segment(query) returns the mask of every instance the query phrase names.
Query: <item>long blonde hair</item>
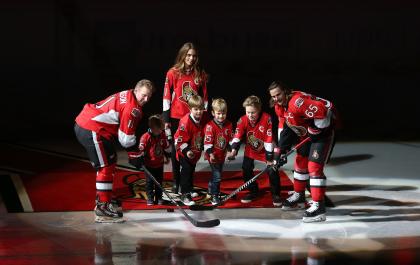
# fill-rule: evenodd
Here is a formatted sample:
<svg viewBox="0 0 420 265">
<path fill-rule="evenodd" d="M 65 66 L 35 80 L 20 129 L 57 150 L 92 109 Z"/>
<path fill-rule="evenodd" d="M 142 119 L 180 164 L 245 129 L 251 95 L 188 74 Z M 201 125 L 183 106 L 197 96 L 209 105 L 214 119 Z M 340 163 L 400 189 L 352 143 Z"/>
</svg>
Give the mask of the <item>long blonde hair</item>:
<svg viewBox="0 0 420 265">
<path fill-rule="evenodd" d="M 191 49 L 195 50 L 197 58 L 193 66 L 194 78 L 199 79 L 204 82 L 207 80 L 201 80 L 202 78 L 206 78 L 206 74 L 204 70 L 200 68 L 199 64 L 199 60 L 198 51 L 196 47 L 193 43 L 189 42 L 188 42 L 184 44 L 183 45 L 179 50 L 176 58 L 175 63 L 172 68 L 176 70 L 182 74 L 186 74 L 185 67 L 185 59 L 189 50 Z"/>
</svg>

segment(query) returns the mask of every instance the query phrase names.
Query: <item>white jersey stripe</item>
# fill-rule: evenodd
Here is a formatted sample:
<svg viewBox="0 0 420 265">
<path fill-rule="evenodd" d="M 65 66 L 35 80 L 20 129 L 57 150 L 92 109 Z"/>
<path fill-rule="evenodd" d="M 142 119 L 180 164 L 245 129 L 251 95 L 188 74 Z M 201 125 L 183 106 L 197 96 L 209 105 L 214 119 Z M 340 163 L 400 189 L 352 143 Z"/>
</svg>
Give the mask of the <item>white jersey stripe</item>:
<svg viewBox="0 0 420 265">
<path fill-rule="evenodd" d="M 315 179 L 311 178 L 310 181 L 310 186 L 322 187 L 326 187 L 327 181 L 326 179 Z"/>
<path fill-rule="evenodd" d="M 304 174 L 299 173 L 295 171 L 294 174 L 294 179 L 300 180 L 301 181 L 305 181 L 309 179 L 309 175 L 308 173 Z"/>
<path fill-rule="evenodd" d="M 100 166 L 103 167 L 105 166 L 103 155 L 101 150 L 100 145 L 98 141 L 96 132 L 92 131 L 92 136 L 95 147 L 99 162 Z"/>
<path fill-rule="evenodd" d="M 113 187 L 113 183 L 106 183 L 96 182 L 96 188 L 97 190 L 106 191 L 112 191 Z"/>
</svg>

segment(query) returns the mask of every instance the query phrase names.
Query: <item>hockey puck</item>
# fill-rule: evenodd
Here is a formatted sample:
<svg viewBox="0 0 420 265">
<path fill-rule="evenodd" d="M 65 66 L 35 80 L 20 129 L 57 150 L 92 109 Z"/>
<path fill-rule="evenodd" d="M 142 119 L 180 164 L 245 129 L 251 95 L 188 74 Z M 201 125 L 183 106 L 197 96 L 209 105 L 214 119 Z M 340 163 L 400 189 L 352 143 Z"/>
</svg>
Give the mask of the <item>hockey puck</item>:
<svg viewBox="0 0 420 265">
<path fill-rule="evenodd" d="M 174 209 L 173 208 L 169 208 L 165 210 L 168 212 L 174 212 Z"/>
</svg>

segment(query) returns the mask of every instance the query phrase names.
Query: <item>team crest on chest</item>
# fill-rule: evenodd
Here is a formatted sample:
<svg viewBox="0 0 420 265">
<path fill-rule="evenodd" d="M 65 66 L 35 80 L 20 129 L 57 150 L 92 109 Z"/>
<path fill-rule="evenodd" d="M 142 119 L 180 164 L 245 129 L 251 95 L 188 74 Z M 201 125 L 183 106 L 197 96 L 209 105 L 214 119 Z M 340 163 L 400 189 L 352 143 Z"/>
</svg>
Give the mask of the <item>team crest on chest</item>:
<svg viewBox="0 0 420 265">
<path fill-rule="evenodd" d="M 162 147 L 158 144 L 157 144 L 154 149 L 154 152 L 157 157 L 162 156 L 163 152 Z"/>
<path fill-rule="evenodd" d="M 307 133 L 307 131 L 305 127 L 301 126 L 292 125 L 287 119 L 286 122 L 286 123 L 290 129 L 291 129 L 299 136 L 305 136 Z"/>
<path fill-rule="evenodd" d="M 203 137 L 201 136 L 201 132 L 198 132 L 195 138 L 194 139 L 193 145 L 196 150 L 201 151 L 203 146 Z"/>
<path fill-rule="evenodd" d="M 249 144 L 253 150 L 258 152 L 262 150 L 263 146 L 264 146 L 262 141 L 256 137 L 255 138 L 254 132 L 248 132 L 247 137 L 247 144 Z"/>
<path fill-rule="evenodd" d="M 226 141 L 227 143 L 225 136 L 224 138 L 223 134 L 219 134 L 217 137 L 217 141 L 215 147 L 219 149 L 224 150 L 226 146 Z"/>
<path fill-rule="evenodd" d="M 192 89 L 191 85 L 191 81 L 184 81 L 182 85 L 182 95 L 179 99 L 187 103 L 190 98 L 194 95 L 197 95 L 196 91 Z"/>
</svg>

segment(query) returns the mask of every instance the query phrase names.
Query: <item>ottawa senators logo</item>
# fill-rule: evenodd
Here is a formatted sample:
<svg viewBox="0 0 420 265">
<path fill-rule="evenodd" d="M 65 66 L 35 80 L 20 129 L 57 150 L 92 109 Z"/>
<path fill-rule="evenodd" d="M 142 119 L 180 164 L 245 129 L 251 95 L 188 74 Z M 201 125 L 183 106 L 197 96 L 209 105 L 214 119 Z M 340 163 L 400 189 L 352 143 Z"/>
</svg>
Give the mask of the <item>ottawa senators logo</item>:
<svg viewBox="0 0 420 265">
<path fill-rule="evenodd" d="M 154 149 L 154 153 L 156 157 L 159 157 L 163 155 L 163 151 L 161 146 L 158 144 L 157 144 Z"/>
<path fill-rule="evenodd" d="M 179 99 L 184 102 L 187 103 L 190 98 L 194 95 L 197 95 L 196 91 L 192 89 L 190 81 L 184 81 L 182 85 L 182 94 L 180 98 Z"/>
<path fill-rule="evenodd" d="M 203 136 L 202 138 L 200 131 L 194 139 L 193 144 L 194 149 L 200 151 L 203 149 Z"/>
<path fill-rule="evenodd" d="M 224 150 L 226 146 L 226 142 L 227 142 L 224 136 L 222 135 L 224 134 L 220 134 L 217 136 L 216 143 L 215 147 L 219 149 Z"/>
<path fill-rule="evenodd" d="M 290 129 L 291 129 L 299 136 L 304 136 L 308 133 L 307 132 L 306 128 L 302 126 L 298 126 L 290 124 L 288 120 L 286 120 L 286 123 Z"/>
<path fill-rule="evenodd" d="M 194 80 L 194 84 L 198 86 L 200 83 L 201 79 L 198 77 L 197 76 Z"/>
<path fill-rule="evenodd" d="M 254 151 L 258 152 L 262 150 L 263 146 L 264 146 L 262 141 L 256 137 L 255 136 L 253 132 L 248 132 L 247 137 L 247 144 L 249 144 Z"/>
<path fill-rule="evenodd" d="M 122 179 L 123 183 L 127 186 L 130 193 L 119 197 L 121 199 L 131 198 L 138 199 L 145 203 L 147 198 L 146 187 L 146 181 L 144 173 L 132 173 L 125 175 Z M 200 195 L 194 200 L 196 204 L 201 205 L 210 203 L 211 196 L 208 194 L 208 190 L 207 186 L 203 187 L 198 186 L 194 186 L 192 189 Z M 172 182 L 164 180 L 162 183 L 162 186 L 169 195 L 176 201 L 180 201 L 180 194 L 172 192 Z M 166 195 L 164 192 L 161 198 L 168 203 L 172 202 Z M 222 192 L 221 191 L 220 195 L 228 195 Z"/>
</svg>

